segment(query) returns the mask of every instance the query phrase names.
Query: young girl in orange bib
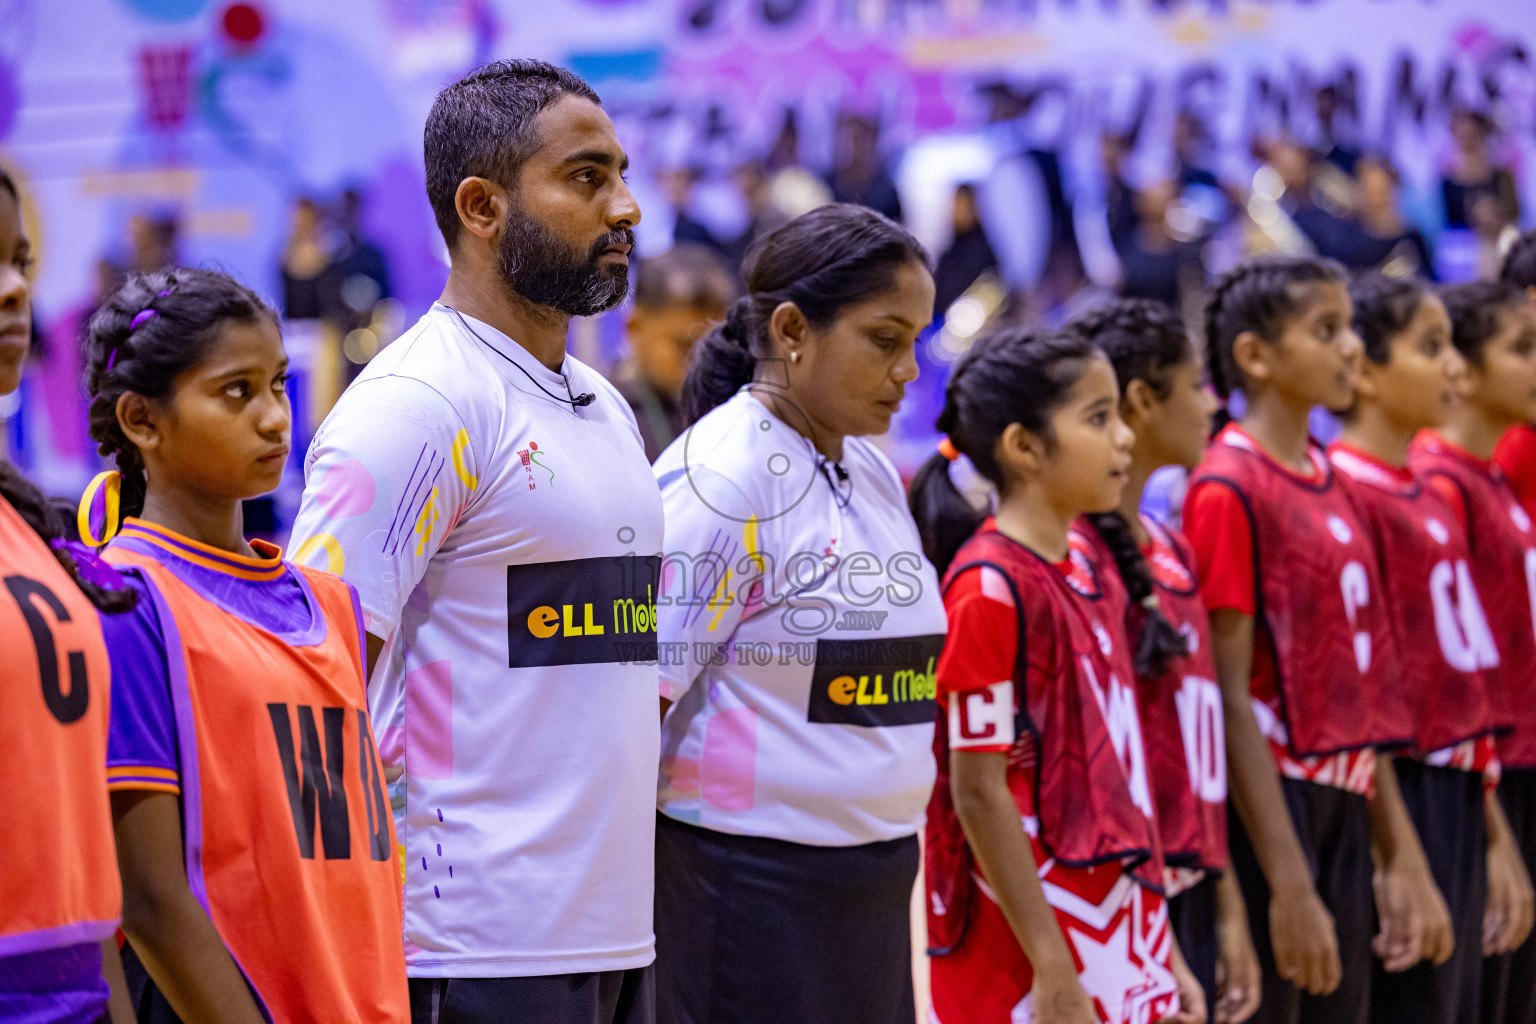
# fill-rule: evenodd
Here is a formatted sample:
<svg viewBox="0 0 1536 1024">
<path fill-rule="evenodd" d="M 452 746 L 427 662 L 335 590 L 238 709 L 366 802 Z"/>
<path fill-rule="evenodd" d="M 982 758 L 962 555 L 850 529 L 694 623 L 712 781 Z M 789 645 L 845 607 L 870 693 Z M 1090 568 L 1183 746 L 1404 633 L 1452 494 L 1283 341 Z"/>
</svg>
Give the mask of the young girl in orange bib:
<svg viewBox="0 0 1536 1024">
<path fill-rule="evenodd" d="M 129 279 L 92 319 L 88 346 L 92 435 L 122 472 L 98 478 L 82 504 L 82 520 L 100 493 L 108 510 L 131 513 L 105 552 L 141 594 L 136 612 L 106 625 L 114 698 L 107 770 L 125 895 L 123 959 L 139 1020 L 404 1022 L 408 1017 L 399 882 L 392 824 L 366 702 L 362 632 L 355 593 L 338 577 L 288 564 L 277 547 L 243 537 L 241 501 L 276 488 L 289 453 L 288 364 L 274 315 L 254 294 L 221 273 L 172 270 Z"/>
</svg>

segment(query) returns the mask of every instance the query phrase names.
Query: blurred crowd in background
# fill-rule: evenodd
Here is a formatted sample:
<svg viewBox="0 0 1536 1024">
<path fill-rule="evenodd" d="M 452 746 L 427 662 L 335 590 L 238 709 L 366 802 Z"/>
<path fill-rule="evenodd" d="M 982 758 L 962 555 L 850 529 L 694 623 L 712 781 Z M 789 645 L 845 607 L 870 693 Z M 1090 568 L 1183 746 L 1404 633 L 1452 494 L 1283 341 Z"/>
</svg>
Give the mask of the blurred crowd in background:
<svg viewBox="0 0 1536 1024">
<path fill-rule="evenodd" d="M 570 350 L 607 373 L 629 397 L 653 458 L 682 427 L 678 400 L 692 344 L 741 289 L 740 262 L 755 238 L 804 211 L 833 200 L 863 204 L 907 225 L 931 247 L 937 288 L 935 320 L 921 348 L 922 371 L 884 445 L 904 474 L 929 453 L 947 367 L 982 328 L 997 320 L 1052 324 L 1109 294 L 1155 299 L 1177 307 L 1197 330 L 1207 281 L 1248 254 L 1274 250 L 1330 256 L 1348 267 L 1455 282 L 1493 275 L 1502 248 L 1522 225 L 1519 125 L 1499 103 L 1446 107 L 1433 177 L 1420 162 L 1411 184 L 1366 127 L 1359 98 L 1322 79 L 1274 125 L 1245 118 L 1252 135 L 1236 141 L 1193 104 L 1168 118 L 1131 117 L 1129 132 L 1039 131 L 1051 90 L 978 84 L 979 124 L 963 134 L 895 130 L 865 103 L 836 113 L 810 146 L 797 106 L 786 104 L 755 145 L 733 135 L 728 144 L 665 148 L 635 139 L 633 105 L 610 104 L 623 143 L 645 150 L 630 178 L 644 211 L 631 301 L 617 311 L 573 326 Z M 422 266 L 398 267 L 402 233 L 424 253 L 439 244 L 429 218 L 398 224 L 399 194 L 378 198 L 375 181 L 323 192 L 296 190 L 270 261 L 271 275 L 249 283 L 269 296 L 286 318 L 285 339 L 300 373 L 295 383 L 295 456 L 285 487 L 253 513 L 252 530 L 282 537 L 296 502 L 309 435 L 350 379 L 423 311 Z M 60 402 L 79 378 L 75 340 L 98 300 L 127 272 L 202 261 L 183 250 L 185 210 L 160 200 L 143 204 L 96 263 L 96 298 L 62 310 L 37 302 L 38 335 L 28 383 L 2 407 L 4 451 L 57 493 L 74 493 L 96 467 L 85 432 L 84 403 Z M 396 294 L 403 281 L 414 288 L 415 300 Z M 391 238 L 376 237 L 383 217 Z"/>
</svg>

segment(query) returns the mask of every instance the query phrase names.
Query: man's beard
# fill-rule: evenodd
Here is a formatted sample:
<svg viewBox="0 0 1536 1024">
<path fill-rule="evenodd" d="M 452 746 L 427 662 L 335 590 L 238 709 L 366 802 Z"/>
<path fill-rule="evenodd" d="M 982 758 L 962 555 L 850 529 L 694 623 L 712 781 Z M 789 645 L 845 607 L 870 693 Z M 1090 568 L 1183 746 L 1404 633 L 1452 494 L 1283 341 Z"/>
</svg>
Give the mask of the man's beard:
<svg viewBox="0 0 1536 1024">
<path fill-rule="evenodd" d="M 570 316 L 590 316 L 614 307 L 623 300 L 628 290 L 628 265 L 603 265 L 601 259 L 606 248 L 621 243 L 634 244 L 634 233 L 626 227 L 603 235 L 584 253 L 555 236 L 544 224 L 518 207 L 513 207 L 499 246 L 497 257 L 500 274 L 513 291 L 532 304 L 549 307 Z"/>
</svg>

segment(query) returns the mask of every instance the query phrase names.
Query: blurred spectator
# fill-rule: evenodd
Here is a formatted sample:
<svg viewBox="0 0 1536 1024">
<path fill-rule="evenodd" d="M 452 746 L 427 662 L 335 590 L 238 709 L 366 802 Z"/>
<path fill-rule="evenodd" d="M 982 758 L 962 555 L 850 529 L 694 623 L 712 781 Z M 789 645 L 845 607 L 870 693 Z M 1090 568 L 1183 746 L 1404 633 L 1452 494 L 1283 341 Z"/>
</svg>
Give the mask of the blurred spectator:
<svg viewBox="0 0 1536 1024">
<path fill-rule="evenodd" d="M 640 262 L 637 272 L 633 306 L 626 325 L 631 357 L 615 368 L 614 382 L 634 411 L 648 457 L 652 462 L 684 428 L 681 398 L 692 348 L 712 323 L 723 319 L 737 292 L 735 280 L 714 251 L 704 246 L 684 244 Z"/>
<path fill-rule="evenodd" d="M 326 272 L 330 264 L 330 256 L 326 248 L 319 207 L 311 197 L 300 197 L 295 204 L 289 236 L 280 260 L 280 270 L 283 286 L 283 313 L 287 319 L 319 319 L 325 311 L 324 289 Z"/>
<path fill-rule="evenodd" d="M 833 195 L 837 201 L 855 203 L 870 207 L 899 223 L 902 216 L 900 198 L 886 162 L 879 150 L 879 127 L 874 121 L 858 115 L 843 113 L 838 118 L 834 169 L 831 182 Z"/>
<path fill-rule="evenodd" d="M 1490 152 L 1490 144 L 1494 131 L 1494 125 L 1489 115 L 1461 108 L 1452 115 L 1451 128 L 1455 149 L 1442 179 L 1442 189 L 1447 228 L 1472 228 L 1481 234 L 1497 220 L 1499 229 L 1518 222 L 1520 212 L 1515 181 L 1510 170 L 1496 163 Z M 1492 199 L 1492 205 L 1482 210 L 1483 228 L 1474 222 L 1474 207 L 1480 198 Z"/>
<path fill-rule="evenodd" d="M 1172 146 L 1177 169 L 1176 174 L 1176 194 L 1193 185 L 1198 185 L 1219 190 L 1221 186 L 1218 176 L 1210 167 L 1211 140 L 1205 123 L 1192 112 L 1185 111 L 1178 115 L 1174 123 Z"/>
<path fill-rule="evenodd" d="M 1332 258 L 1340 258 L 1347 253 L 1356 229 L 1338 213 L 1323 206 L 1313 186 L 1313 167 L 1310 153 L 1291 139 L 1282 138 L 1271 143 L 1266 148 L 1267 162 L 1277 173 L 1284 189 L 1279 205 L 1318 254 Z"/>
<path fill-rule="evenodd" d="M 1358 117 L 1352 109 L 1346 109 L 1335 86 L 1329 85 L 1318 89 L 1315 99 L 1315 111 L 1318 132 L 1317 143 L 1313 151 L 1315 161 L 1329 164 L 1343 174 L 1352 177 L 1357 174 L 1357 164 L 1362 154 L 1355 137 L 1358 132 Z M 1352 129 L 1346 133 L 1340 129 L 1341 113 L 1348 114 Z"/>
<path fill-rule="evenodd" d="M 694 244 L 704 245 L 724 253 L 723 249 L 711 230 L 693 215 L 691 208 L 694 189 L 699 178 L 698 169 L 684 167 L 663 172 L 659 176 L 661 185 L 674 212 L 673 245 Z"/>
<path fill-rule="evenodd" d="M 1400 178 L 1396 168 L 1384 156 L 1370 155 L 1360 157 L 1356 162 L 1359 202 L 1357 229 L 1346 252 L 1341 253 L 1342 261 L 1353 270 L 1379 269 L 1391 276 L 1433 276 L 1433 264 L 1428 246 L 1422 232 L 1406 224 L 1402 216 L 1399 194 Z"/>
<path fill-rule="evenodd" d="M 953 242 L 939 258 L 935 272 L 935 315 L 939 316 L 985 272 L 996 267 L 998 260 L 981 225 L 974 186 L 966 182 L 955 189 L 952 212 Z"/>
<path fill-rule="evenodd" d="M 1122 250 L 1137 226 L 1136 195 L 1125 174 L 1124 164 L 1132 148 L 1130 140 L 1121 134 L 1107 132 L 1102 136 L 1100 151 L 1104 174 L 1106 215 L 1110 240 L 1116 250 Z"/>
<path fill-rule="evenodd" d="M 339 305 L 333 313 L 345 331 L 364 326 L 372 320 L 374 308 L 379 302 L 392 296 L 391 284 L 387 260 L 382 250 L 363 236 L 361 224 L 361 197 L 357 191 L 350 189 L 343 192 L 336 216 L 336 225 L 326 277 L 332 283 L 326 292 L 334 291 L 334 297 L 326 295 L 327 302 L 339 300 Z"/>
<path fill-rule="evenodd" d="M 1176 194 L 1176 181 L 1166 180 L 1152 184 L 1136 195 L 1137 224 L 1120 253 L 1123 272 L 1121 290 L 1123 297 L 1156 300 L 1179 309 L 1184 289 L 1202 287 L 1205 275 L 1199 244 L 1175 238 L 1169 228 L 1168 213 Z"/>
<path fill-rule="evenodd" d="M 154 216 L 140 214 L 133 216 L 130 223 L 131 269 L 138 273 L 148 273 L 179 264 L 179 224 L 173 213 Z"/>
</svg>

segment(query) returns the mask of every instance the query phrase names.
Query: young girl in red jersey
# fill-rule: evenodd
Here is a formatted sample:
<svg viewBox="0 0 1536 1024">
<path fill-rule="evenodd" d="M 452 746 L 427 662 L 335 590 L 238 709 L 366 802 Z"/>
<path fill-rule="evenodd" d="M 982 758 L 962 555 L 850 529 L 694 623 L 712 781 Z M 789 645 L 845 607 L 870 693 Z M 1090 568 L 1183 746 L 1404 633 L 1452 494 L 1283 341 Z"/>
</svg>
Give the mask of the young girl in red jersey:
<svg viewBox="0 0 1536 1024">
<path fill-rule="evenodd" d="M 390 814 L 367 712 L 361 624 L 355 592 L 338 577 L 285 563 L 279 548 L 243 537 L 241 502 L 277 486 L 290 448 L 287 364 L 275 315 L 251 292 L 221 273 L 177 269 L 130 278 L 92 318 L 88 340 L 91 434 L 122 471 L 90 491 L 81 518 L 98 491 L 129 516 L 106 550 L 141 595 L 135 612 L 103 623 L 112 666 L 112 709 L 107 771 L 124 891 L 124 964 L 139 1020 L 404 1022 L 408 1018 L 399 881 Z"/>
<path fill-rule="evenodd" d="M 1454 947 L 1445 963 L 1420 963 L 1399 974 L 1378 969 L 1373 980 L 1372 1019 L 1380 1024 L 1477 1020 L 1481 982 L 1482 931 L 1488 884 L 1485 845 L 1495 858 L 1493 902 L 1501 920 L 1510 920 L 1511 875 L 1529 892 L 1518 857 L 1509 857 L 1508 827 L 1490 790 L 1485 797 L 1484 772 L 1495 774 L 1493 733 L 1509 722 L 1496 688 L 1499 652 L 1472 575 L 1466 531 L 1440 495 L 1408 469 L 1410 442 L 1419 431 L 1444 425 L 1466 365 L 1452 343 L 1451 325 L 1443 302 L 1421 282 L 1372 274 L 1352 282 L 1353 323 L 1366 355 L 1352 406 L 1345 412 L 1342 438 L 1329 448 L 1329 459 L 1349 488 L 1380 559 L 1386 605 L 1401 652 L 1399 681 L 1382 697 L 1405 702 L 1415 720 L 1415 744 L 1393 762 L 1400 788 L 1451 918 Z"/>
<path fill-rule="evenodd" d="M 1529 515 L 1536 517 L 1536 423 L 1525 421 L 1506 431 L 1496 446 L 1493 461 L 1503 472 L 1507 481 Z M 1536 229 L 1521 234 L 1507 252 L 1500 271 L 1500 279 L 1520 289 L 1536 311 Z"/>
<path fill-rule="evenodd" d="M 1313 407 L 1343 408 L 1351 399 L 1359 341 L 1350 329 L 1350 304 L 1341 269 L 1329 262 L 1276 256 L 1246 262 L 1216 282 L 1206 310 L 1207 368 L 1220 397 L 1240 388 L 1247 405 L 1244 418 L 1218 433 L 1192 478 L 1183 514 L 1211 617 L 1212 649 L 1225 704 L 1230 791 L 1242 827 L 1232 829 L 1232 862 L 1245 897 L 1264 976 L 1263 1003 L 1255 1019 L 1270 1024 L 1360 1024 L 1368 1017 L 1372 954 L 1373 835 L 1382 864 L 1382 951 L 1396 963 L 1419 959 L 1422 924 L 1436 950 L 1448 931 L 1392 775 L 1375 771 L 1374 748 L 1412 740 L 1411 718 L 1380 698 L 1396 659 L 1374 551 L 1349 499 L 1307 429 Z M 1253 715 L 1235 713 L 1248 700 Z"/>
<path fill-rule="evenodd" d="M 1098 571 L 1069 533 L 1078 515 L 1115 508 L 1125 483 L 1132 437 L 1118 417 L 1118 392 L 1110 362 L 1079 335 L 1034 335 L 1007 329 L 978 342 L 952 373 L 938 425 L 948 439 L 912 483 L 912 505 L 927 555 L 942 572 L 950 636 L 937 669 L 940 710 L 935 746 L 940 771 L 926 826 L 933 1018 L 943 1024 L 1151 1024 L 1162 1019 L 1197 1024 L 1205 1018 L 1203 995 L 1178 952 L 1162 894 L 1163 873 L 1118 580 Z M 998 490 L 995 515 L 984 518 L 966 502 L 949 479 L 950 458 L 961 453 Z"/>
<path fill-rule="evenodd" d="M 1203 987 L 1216 1024 L 1235 1024 L 1250 1017 L 1260 1002 L 1259 969 L 1239 888 L 1227 867 L 1226 760 L 1221 693 L 1215 681 L 1206 611 L 1199 597 L 1193 555 L 1179 530 L 1140 515 L 1140 502 L 1148 478 L 1167 464 L 1192 469 L 1199 461 L 1209 434 L 1214 402 L 1204 386 L 1203 362 L 1175 312 L 1160 303 L 1125 299 L 1090 311 L 1068 324 L 1110 357 L 1121 391 L 1120 414 L 1135 435 L 1129 477 L 1118 510 L 1092 516 L 1090 536 L 1103 556 L 1099 562 L 1116 568 L 1129 594 L 1127 629 L 1135 656 L 1138 695 L 1152 788 L 1164 853 L 1170 913 L 1182 952 Z"/>
<path fill-rule="evenodd" d="M 119 612 L 132 608 L 134 597 L 80 545 L 67 542 L 68 515 L 0 458 L 0 670 L 0 764 L 7 781 L 0 798 L 0 952 L 0 1020 L 40 1024 L 95 1024 L 107 1010 L 109 990 L 103 974 L 120 977 L 102 951 L 116 953 L 111 941 L 123 903 L 113 852 L 105 773 L 108 721 L 108 662 L 96 611 Z M 22 224 L 19 192 L 13 180 L 0 170 L 0 396 L 16 391 L 30 346 L 30 244 Z M 113 1005 L 113 1019 L 125 1024 L 131 1018 L 125 1001 Z"/>
<path fill-rule="evenodd" d="M 1497 795 L 1509 828 L 1491 816 L 1489 843 L 1489 906 L 1484 928 L 1483 1021 L 1536 1021 L 1536 943 L 1529 940 L 1531 921 L 1529 881 L 1501 872 L 1499 853 L 1517 849 L 1529 875 L 1536 867 L 1536 725 L 1532 725 L 1531 708 L 1536 705 L 1536 633 L 1532 618 L 1536 605 L 1536 536 L 1530 518 L 1491 459 L 1498 441 L 1511 427 L 1536 420 L 1536 319 L 1524 293 L 1507 282 L 1480 282 L 1447 289 L 1443 294 L 1454 345 L 1466 362 L 1458 396 L 1442 428 L 1421 432 L 1411 448 L 1409 465 L 1440 492 L 1467 533 L 1472 575 L 1498 649 L 1499 666 L 1488 671 L 1497 678 L 1505 715 L 1514 728 L 1496 741 L 1501 774 Z M 1501 898 L 1501 889 L 1514 889 L 1515 899 Z"/>
</svg>

